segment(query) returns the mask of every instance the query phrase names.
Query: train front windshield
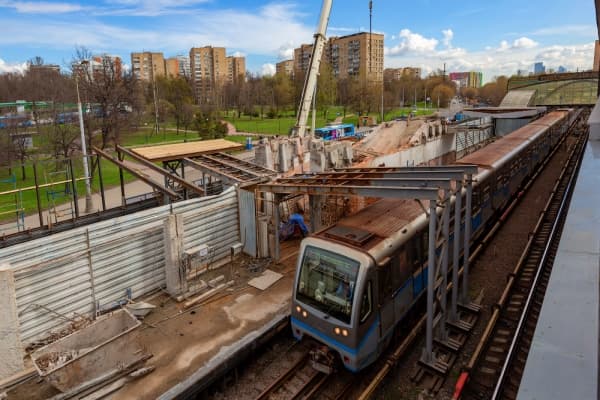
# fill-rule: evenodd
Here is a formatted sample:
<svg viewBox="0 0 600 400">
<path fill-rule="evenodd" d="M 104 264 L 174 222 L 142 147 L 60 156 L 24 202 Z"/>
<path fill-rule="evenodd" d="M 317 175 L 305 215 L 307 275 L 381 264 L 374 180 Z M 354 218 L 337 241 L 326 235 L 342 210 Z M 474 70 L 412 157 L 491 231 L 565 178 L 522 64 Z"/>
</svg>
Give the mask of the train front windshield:
<svg viewBox="0 0 600 400">
<path fill-rule="evenodd" d="M 359 262 L 341 255 L 323 249 L 310 246 L 306 246 L 303 257 L 298 282 L 296 299 L 321 311 L 341 321 L 349 324 L 351 319 L 352 305 L 359 267 Z"/>
</svg>

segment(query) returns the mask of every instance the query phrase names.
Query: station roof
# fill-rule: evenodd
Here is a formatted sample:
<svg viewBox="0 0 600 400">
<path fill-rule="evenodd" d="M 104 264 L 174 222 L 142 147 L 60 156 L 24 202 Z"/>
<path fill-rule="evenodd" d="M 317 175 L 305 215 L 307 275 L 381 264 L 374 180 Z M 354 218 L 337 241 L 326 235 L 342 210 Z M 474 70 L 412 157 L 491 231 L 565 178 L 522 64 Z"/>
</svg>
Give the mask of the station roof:
<svg viewBox="0 0 600 400">
<path fill-rule="evenodd" d="M 226 151 L 238 150 L 243 149 L 243 145 L 224 139 L 216 139 L 212 140 L 208 140 L 170 144 L 133 148 L 132 151 L 150 161 L 166 161 L 179 160 L 186 158 Z"/>
</svg>

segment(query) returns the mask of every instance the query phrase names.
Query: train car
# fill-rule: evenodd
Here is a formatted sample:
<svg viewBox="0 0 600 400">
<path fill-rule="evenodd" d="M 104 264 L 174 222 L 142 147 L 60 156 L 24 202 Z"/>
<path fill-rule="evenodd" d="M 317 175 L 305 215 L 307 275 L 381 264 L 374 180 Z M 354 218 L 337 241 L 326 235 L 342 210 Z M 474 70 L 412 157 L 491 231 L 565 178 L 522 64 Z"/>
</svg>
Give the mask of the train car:
<svg viewBox="0 0 600 400">
<path fill-rule="evenodd" d="M 291 323 L 294 336 L 299 340 L 306 335 L 322 343 L 327 350 L 320 349 L 314 353 L 313 366 L 325 372 L 333 370 L 332 361 L 337 357 L 350 371 L 359 371 L 374 362 L 389 343 L 396 328 L 426 290 L 427 272 L 428 218 L 417 201 L 409 200 L 381 199 L 368 207 L 303 240 L 298 258 L 292 302 Z M 571 111 L 557 111 L 534 122 L 461 159 L 457 164 L 475 164 L 480 168 L 473 187 L 472 239 L 477 240 L 537 166 L 543 159 L 538 153 L 547 154 L 546 148 L 552 134 L 564 136 Z"/>
</svg>

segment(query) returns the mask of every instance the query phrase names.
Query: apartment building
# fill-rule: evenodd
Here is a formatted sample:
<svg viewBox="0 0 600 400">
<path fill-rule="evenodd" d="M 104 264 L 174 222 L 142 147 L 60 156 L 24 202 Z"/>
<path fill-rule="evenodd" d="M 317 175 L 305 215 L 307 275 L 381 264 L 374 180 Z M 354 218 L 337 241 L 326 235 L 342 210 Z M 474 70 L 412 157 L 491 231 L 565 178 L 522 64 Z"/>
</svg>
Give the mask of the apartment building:
<svg viewBox="0 0 600 400">
<path fill-rule="evenodd" d="M 343 79 L 351 77 L 370 81 L 379 82 L 383 82 L 384 46 L 384 35 L 380 34 L 371 34 L 367 32 L 362 32 L 346 36 L 329 38 L 324 50 L 322 61 L 329 63 L 336 78 Z M 294 50 L 294 72 L 303 74 L 308 70 L 312 53 L 312 45 L 302 45 L 301 47 Z"/>
<path fill-rule="evenodd" d="M 309 69 L 310 65 L 310 60 L 312 55 L 313 45 L 309 44 L 303 44 L 298 48 L 294 49 L 294 57 L 293 62 L 295 75 L 298 76 L 302 75 Z M 326 59 L 325 55 L 322 59 Z"/>
<path fill-rule="evenodd" d="M 191 78 L 190 60 L 189 56 L 179 55 L 175 57 L 178 61 L 179 71 L 179 76 L 182 77 Z"/>
<path fill-rule="evenodd" d="M 422 69 L 418 67 L 404 67 L 400 68 L 388 68 L 384 70 L 384 79 L 387 81 L 396 80 L 400 80 L 405 77 L 417 78 L 421 78 Z"/>
<path fill-rule="evenodd" d="M 478 88 L 482 86 L 483 76 L 482 72 L 469 71 L 471 72 L 451 72 L 449 75 L 449 79 L 457 84 L 458 87 L 465 87 Z"/>
<path fill-rule="evenodd" d="M 227 62 L 227 69 L 228 73 L 227 78 L 227 82 L 230 83 L 236 84 L 245 79 L 245 74 L 246 70 L 245 63 L 245 57 L 230 56 L 226 58 Z"/>
<path fill-rule="evenodd" d="M 286 60 L 280 62 L 276 64 L 276 75 L 282 75 L 286 76 L 293 77 L 294 73 L 294 60 Z"/>
<path fill-rule="evenodd" d="M 190 49 L 190 74 L 194 89 L 195 96 L 198 103 L 211 103 L 216 95 L 216 90 L 225 83 L 236 83 L 245 78 L 245 57 L 226 56 L 226 48 L 220 47 L 204 46 L 206 47 L 194 48 Z"/>
<path fill-rule="evenodd" d="M 94 81 L 100 77 L 115 77 L 119 79 L 122 78 L 123 70 L 121 57 L 107 54 L 93 55 L 90 59 L 77 62 L 72 64 L 72 70 L 73 74 L 79 74 L 79 79 L 87 79 Z"/>
<path fill-rule="evenodd" d="M 159 52 L 139 52 L 135 53 L 131 53 L 131 60 L 132 72 L 137 79 L 148 82 L 152 81 L 154 78 L 166 75 L 166 67 L 163 53 Z"/>
<path fill-rule="evenodd" d="M 179 75 L 179 60 L 175 57 L 170 57 L 172 58 L 167 58 L 165 61 L 165 66 L 166 76 L 170 78 L 177 78 Z"/>
</svg>

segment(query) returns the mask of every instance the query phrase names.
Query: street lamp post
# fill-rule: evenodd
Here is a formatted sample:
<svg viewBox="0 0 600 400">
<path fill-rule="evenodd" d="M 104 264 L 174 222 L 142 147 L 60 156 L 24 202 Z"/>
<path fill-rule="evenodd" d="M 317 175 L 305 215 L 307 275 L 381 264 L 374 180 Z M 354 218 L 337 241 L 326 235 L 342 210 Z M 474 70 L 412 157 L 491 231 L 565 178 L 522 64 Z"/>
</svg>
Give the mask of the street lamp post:
<svg viewBox="0 0 600 400">
<path fill-rule="evenodd" d="M 91 192 L 90 176 L 88 164 L 87 149 L 85 137 L 83 115 L 78 83 L 78 76 L 83 66 L 88 64 L 87 60 L 80 63 L 80 71 L 76 71 L 76 86 L 78 106 L 79 122 L 80 131 L 84 173 L 85 175 L 86 197 L 85 210 L 86 214 L 93 213 L 93 202 Z"/>
</svg>

